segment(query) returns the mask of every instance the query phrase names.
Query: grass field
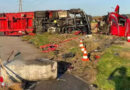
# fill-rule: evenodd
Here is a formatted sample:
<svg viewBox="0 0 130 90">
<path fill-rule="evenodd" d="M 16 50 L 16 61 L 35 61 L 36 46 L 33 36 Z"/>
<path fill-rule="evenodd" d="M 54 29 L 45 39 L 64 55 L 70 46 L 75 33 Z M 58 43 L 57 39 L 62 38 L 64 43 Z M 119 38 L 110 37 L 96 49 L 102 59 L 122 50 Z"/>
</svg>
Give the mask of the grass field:
<svg viewBox="0 0 130 90">
<path fill-rule="evenodd" d="M 108 48 L 100 60 L 97 65 L 97 69 L 98 71 L 96 83 L 98 85 L 101 90 L 130 90 L 130 57 L 129 59 L 130 51 L 130 47 L 123 47 L 117 46 L 113 46 L 109 48 Z M 126 52 L 125 53 L 126 56 L 124 56 L 122 58 L 122 52 Z"/>
</svg>

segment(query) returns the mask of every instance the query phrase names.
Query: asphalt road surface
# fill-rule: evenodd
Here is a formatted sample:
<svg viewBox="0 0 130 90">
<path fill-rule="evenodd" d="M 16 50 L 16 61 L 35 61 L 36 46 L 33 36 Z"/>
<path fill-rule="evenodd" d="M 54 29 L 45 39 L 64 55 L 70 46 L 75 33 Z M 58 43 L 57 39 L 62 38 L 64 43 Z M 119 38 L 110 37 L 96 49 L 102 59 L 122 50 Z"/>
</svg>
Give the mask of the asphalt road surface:
<svg viewBox="0 0 130 90">
<path fill-rule="evenodd" d="M 89 85 L 80 79 L 72 75 L 68 74 L 65 74 L 58 79 L 59 80 L 47 81 L 43 81 L 38 84 L 34 90 L 93 90 L 91 89 L 90 89 Z"/>
<path fill-rule="evenodd" d="M 11 53 L 14 49 L 14 54 L 16 54 L 18 52 L 20 52 L 21 56 L 20 54 L 18 58 L 24 60 L 32 60 L 43 57 L 43 53 L 41 53 L 41 51 L 33 46 L 33 45 L 21 40 L 21 38 L 19 37 L 14 37 L 0 36 L 0 56 L 2 59 L 3 60 L 7 60 L 7 59 L 11 54 Z M 9 59 L 13 59 L 13 55 L 14 56 L 13 54 L 12 57 Z"/>
</svg>

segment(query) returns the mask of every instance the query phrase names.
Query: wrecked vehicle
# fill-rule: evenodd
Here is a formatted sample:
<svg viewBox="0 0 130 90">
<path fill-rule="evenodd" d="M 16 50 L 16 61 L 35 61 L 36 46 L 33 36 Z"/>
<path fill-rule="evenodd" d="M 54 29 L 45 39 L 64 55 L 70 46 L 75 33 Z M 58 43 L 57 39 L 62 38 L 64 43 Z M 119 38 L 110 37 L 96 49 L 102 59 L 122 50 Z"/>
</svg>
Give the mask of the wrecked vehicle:
<svg viewBox="0 0 130 90">
<path fill-rule="evenodd" d="M 28 12 L 10 13 L 0 13 L 0 34 L 5 35 L 22 35 L 36 33 L 41 33 L 45 32 L 56 33 L 54 32 L 61 33 L 70 33 L 75 30 L 81 31 L 82 33 L 91 34 L 91 25 L 90 27 L 91 16 L 86 14 L 83 10 L 79 9 L 72 9 L 68 10 L 56 10 L 40 11 Z"/>
<path fill-rule="evenodd" d="M 86 34 L 90 34 L 91 33 L 90 18 L 91 20 L 90 16 L 86 15 L 86 14 L 83 10 L 79 9 L 70 9 L 72 10 L 67 10 L 51 11 L 39 11 L 35 12 L 35 20 L 36 32 L 44 32 L 42 31 L 53 32 L 63 33 L 67 32 L 65 33 L 70 33 L 75 30 L 81 30 L 82 32 L 86 32 Z"/>
<path fill-rule="evenodd" d="M 104 17 L 104 21 L 105 20 L 108 27 L 107 31 L 105 31 L 109 33 L 109 34 L 118 36 L 123 37 L 129 37 L 130 35 L 130 18 L 129 18 L 125 15 L 121 15 L 119 14 L 119 10 L 120 8 L 118 4 L 115 9 L 115 12 L 112 12 L 108 13 L 108 15 Z"/>
</svg>

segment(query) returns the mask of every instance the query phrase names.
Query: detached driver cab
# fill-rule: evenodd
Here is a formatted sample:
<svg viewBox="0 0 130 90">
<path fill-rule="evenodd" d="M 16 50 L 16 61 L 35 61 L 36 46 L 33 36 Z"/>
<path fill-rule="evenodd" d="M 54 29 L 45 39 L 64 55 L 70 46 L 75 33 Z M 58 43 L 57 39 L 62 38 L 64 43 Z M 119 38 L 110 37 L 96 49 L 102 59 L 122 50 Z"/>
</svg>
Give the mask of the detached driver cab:
<svg viewBox="0 0 130 90">
<path fill-rule="evenodd" d="M 125 26 L 126 20 L 126 18 L 120 17 L 119 16 L 119 20 L 118 23 L 119 21 L 119 26 Z"/>
</svg>

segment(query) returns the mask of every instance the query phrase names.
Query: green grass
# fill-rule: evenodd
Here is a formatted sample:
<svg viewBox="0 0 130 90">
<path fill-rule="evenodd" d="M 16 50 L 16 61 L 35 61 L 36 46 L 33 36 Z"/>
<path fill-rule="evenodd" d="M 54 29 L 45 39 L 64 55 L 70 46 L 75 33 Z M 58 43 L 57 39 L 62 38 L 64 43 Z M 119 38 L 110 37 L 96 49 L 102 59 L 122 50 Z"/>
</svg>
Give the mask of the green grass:
<svg viewBox="0 0 130 90">
<path fill-rule="evenodd" d="M 56 33 L 55 35 L 53 34 L 45 33 L 43 34 L 37 34 L 34 36 L 24 36 L 23 39 L 24 40 L 29 42 L 33 44 L 37 47 L 41 46 L 42 45 L 53 43 L 55 42 L 50 40 L 54 37 L 53 36 L 57 37 Z"/>
<path fill-rule="evenodd" d="M 33 44 L 38 47 L 41 45 L 43 45 L 49 43 L 48 37 L 47 34 L 43 35 L 38 34 L 34 36 L 25 36 L 24 35 L 23 40 L 25 40 Z"/>
<path fill-rule="evenodd" d="M 81 50 L 77 47 L 74 48 L 72 48 L 71 47 L 70 52 L 75 53 Z"/>
<path fill-rule="evenodd" d="M 98 72 L 97 77 L 96 83 L 99 87 L 102 90 L 130 90 L 130 58 L 126 58 L 126 57 L 121 58 L 119 55 L 115 55 L 115 54 L 120 52 L 125 49 L 119 46 L 113 46 L 110 48 L 108 48 L 102 57 L 99 61 L 97 67 Z M 113 75 L 112 73 L 113 71 Z M 109 77 L 109 81 L 108 79 Z"/>
<path fill-rule="evenodd" d="M 22 39 L 29 42 L 34 44 L 34 45 L 38 47 L 38 46 L 43 45 L 52 43 L 51 44 L 53 43 L 54 44 L 56 44 L 60 42 L 58 41 L 62 41 L 68 38 L 72 38 L 74 36 L 69 35 L 67 36 L 60 34 L 51 34 L 46 32 L 46 33 L 41 34 L 37 34 L 33 36 L 29 36 L 28 34 L 28 36 L 24 36 Z"/>
<path fill-rule="evenodd" d="M 71 52 L 77 54 L 78 56 L 82 56 L 82 53 L 79 47 L 74 47 L 70 49 L 69 48 L 69 52 Z"/>
</svg>

